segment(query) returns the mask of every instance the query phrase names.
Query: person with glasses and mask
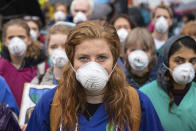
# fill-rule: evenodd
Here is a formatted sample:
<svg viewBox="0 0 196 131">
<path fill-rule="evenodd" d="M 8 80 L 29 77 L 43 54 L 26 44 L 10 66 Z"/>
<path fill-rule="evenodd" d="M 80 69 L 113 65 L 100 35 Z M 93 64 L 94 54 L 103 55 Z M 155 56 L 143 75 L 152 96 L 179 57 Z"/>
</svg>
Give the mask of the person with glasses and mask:
<svg viewBox="0 0 196 131">
<path fill-rule="evenodd" d="M 117 60 L 120 55 L 120 42 L 115 28 L 103 21 L 89 21 L 78 24 L 68 35 L 65 48 L 69 61 L 67 65 L 64 68 L 63 76 L 58 85 L 59 86 L 49 91 L 44 94 L 35 108 L 28 123 L 26 131 L 55 131 L 59 129 L 61 130 L 98 131 L 109 130 L 136 131 L 140 130 L 145 131 L 151 130 L 152 131 L 161 131 L 163 130 L 158 117 L 149 99 L 142 93 L 127 85 L 124 74 L 117 62 Z"/>
</svg>

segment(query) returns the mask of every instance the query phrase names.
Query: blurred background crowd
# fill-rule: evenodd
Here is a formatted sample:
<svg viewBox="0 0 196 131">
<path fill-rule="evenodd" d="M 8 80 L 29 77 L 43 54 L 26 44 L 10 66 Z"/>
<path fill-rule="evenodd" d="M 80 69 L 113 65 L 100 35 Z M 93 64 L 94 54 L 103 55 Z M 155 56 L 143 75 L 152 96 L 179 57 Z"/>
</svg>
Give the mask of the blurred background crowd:
<svg viewBox="0 0 196 131">
<path fill-rule="evenodd" d="M 33 84 L 54 85 L 58 85 L 58 83 L 63 74 L 63 68 L 67 62 L 66 54 L 64 50 L 66 40 L 69 33 L 76 25 L 82 22 L 90 20 L 102 20 L 106 21 L 114 26 L 117 32 L 122 48 L 121 54 L 118 63 L 122 68 L 126 76 L 127 82 L 132 86 L 138 89 L 142 86 L 157 79 L 157 73 L 163 61 L 160 55 L 163 46 L 170 37 L 181 34 L 190 36 L 192 39 L 196 40 L 196 0 L 0 0 L 0 49 L 1 53 L 0 64 L 0 82 L 2 89 L 0 86 L 0 102 L 8 104 L 11 109 L 14 112 L 16 119 L 19 115 L 19 110 L 21 105 L 24 83 L 29 82 Z M 140 56 L 143 58 L 139 58 L 144 62 L 142 66 L 133 65 L 134 61 L 132 59 L 136 56 Z M 58 57 L 61 58 L 65 61 L 58 61 Z M 54 49 L 60 49 L 55 52 Z M 20 43 L 20 48 L 17 44 Z M 3 88 L 5 89 L 3 93 Z"/>
</svg>

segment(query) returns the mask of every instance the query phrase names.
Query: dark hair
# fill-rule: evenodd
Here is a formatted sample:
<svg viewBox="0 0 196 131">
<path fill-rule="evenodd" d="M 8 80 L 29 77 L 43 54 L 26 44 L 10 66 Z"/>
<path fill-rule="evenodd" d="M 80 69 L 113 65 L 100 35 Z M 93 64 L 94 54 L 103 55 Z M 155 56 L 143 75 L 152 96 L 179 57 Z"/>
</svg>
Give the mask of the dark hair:
<svg viewBox="0 0 196 131">
<path fill-rule="evenodd" d="M 111 19 L 110 24 L 114 25 L 114 23 L 115 23 L 117 19 L 122 18 L 126 19 L 128 21 L 131 28 L 132 29 L 136 27 L 136 25 L 132 19 L 131 18 L 131 17 L 126 14 L 117 14 Z"/>
<path fill-rule="evenodd" d="M 191 49 L 196 53 L 196 42 L 194 41 L 195 40 L 189 37 L 185 37 L 183 38 L 178 40 L 171 46 L 168 57 L 170 58 L 173 54 L 179 50 L 184 47 Z M 171 90 L 172 90 L 173 86 L 171 83 L 175 82 L 174 81 L 168 70 L 167 69 L 165 76 L 169 78 L 167 82 L 168 87 L 167 85 L 168 94 L 170 98 L 169 109 L 170 112 L 171 110 L 171 108 L 174 102 L 174 97 Z"/>
</svg>

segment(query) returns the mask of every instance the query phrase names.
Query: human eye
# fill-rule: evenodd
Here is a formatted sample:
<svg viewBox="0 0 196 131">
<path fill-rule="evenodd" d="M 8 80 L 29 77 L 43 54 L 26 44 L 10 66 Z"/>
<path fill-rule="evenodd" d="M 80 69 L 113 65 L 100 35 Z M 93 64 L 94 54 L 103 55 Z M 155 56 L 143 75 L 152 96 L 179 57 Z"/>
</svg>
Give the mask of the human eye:
<svg viewBox="0 0 196 131">
<path fill-rule="evenodd" d="M 25 36 L 21 35 L 17 37 L 21 38 L 20 39 L 24 40 L 25 38 Z"/>
<path fill-rule="evenodd" d="M 195 63 L 196 65 L 196 58 L 192 58 L 190 61 L 190 63 L 194 65 Z"/>
<path fill-rule="evenodd" d="M 78 59 L 83 62 L 86 62 L 90 59 L 86 56 L 80 56 Z"/>
<path fill-rule="evenodd" d="M 183 64 L 185 61 L 183 58 L 179 57 L 178 56 L 175 60 L 176 63 L 179 64 Z"/>
<path fill-rule="evenodd" d="M 52 49 L 56 49 L 57 47 L 57 45 L 51 45 L 50 48 Z"/>
<path fill-rule="evenodd" d="M 9 36 L 8 39 L 10 40 L 15 37 L 12 36 Z"/>
<path fill-rule="evenodd" d="M 99 56 L 98 57 L 98 61 L 102 62 L 106 60 L 108 57 L 103 55 Z"/>
</svg>

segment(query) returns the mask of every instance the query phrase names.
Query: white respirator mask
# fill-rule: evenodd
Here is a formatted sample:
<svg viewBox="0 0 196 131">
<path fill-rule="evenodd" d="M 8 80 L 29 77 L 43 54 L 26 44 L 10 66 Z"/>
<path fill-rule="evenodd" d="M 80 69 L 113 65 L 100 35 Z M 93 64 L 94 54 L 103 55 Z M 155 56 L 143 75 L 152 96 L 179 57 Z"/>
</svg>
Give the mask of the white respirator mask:
<svg viewBox="0 0 196 131">
<path fill-rule="evenodd" d="M 109 79 L 109 78 L 113 71 L 116 65 L 114 67 L 110 74 L 108 76 L 108 72 L 99 64 L 95 62 L 89 62 L 83 65 L 78 69 L 77 70 L 77 71 L 72 67 L 76 74 L 76 78 L 81 84 L 84 88 L 90 91 L 99 91 L 103 89 L 106 85 Z"/>
<path fill-rule="evenodd" d="M 87 21 L 87 19 L 86 15 L 82 12 L 78 12 L 77 14 L 76 12 L 76 15 L 73 20 L 73 21 L 76 25 L 77 23 Z"/>
<path fill-rule="evenodd" d="M 148 66 L 149 62 L 149 60 L 147 54 L 142 50 L 134 50 L 136 51 L 132 51 L 128 56 L 128 59 L 129 63 L 133 69 L 137 71 L 141 71 Z"/>
<path fill-rule="evenodd" d="M 53 51 L 52 52 L 50 56 L 50 59 L 52 63 L 52 65 L 54 65 L 60 68 L 64 67 L 66 65 L 68 61 L 68 59 L 66 54 L 64 50 L 60 49 L 56 49 Z"/>
<path fill-rule="evenodd" d="M 122 44 L 122 42 L 123 44 L 126 39 L 128 35 L 128 31 L 126 29 L 122 28 L 118 30 L 117 29 L 117 33 L 119 37 L 121 45 Z"/>
<path fill-rule="evenodd" d="M 38 35 L 35 30 L 32 30 L 31 28 L 30 33 L 30 34 L 33 40 L 37 40 L 38 39 Z"/>
<path fill-rule="evenodd" d="M 181 64 L 174 68 L 172 72 L 173 79 L 174 79 L 176 83 L 183 85 L 185 85 L 191 82 L 192 82 L 193 78 L 194 80 L 195 75 L 195 71 L 193 65 L 190 63 L 183 63 L 185 64 Z"/>
<path fill-rule="evenodd" d="M 64 15 L 66 14 L 62 11 L 58 11 L 54 13 L 54 19 L 57 21 L 64 21 L 66 16 Z"/>
<path fill-rule="evenodd" d="M 11 39 L 8 45 L 8 49 L 10 53 L 16 56 L 22 56 L 25 52 L 27 48 L 27 46 L 25 42 L 21 39 L 19 37 L 15 37 Z"/>
<path fill-rule="evenodd" d="M 162 16 L 156 20 L 155 27 L 156 31 L 160 33 L 164 33 L 168 30 L 169 26 L 167 20 Z"/>
</svg>

